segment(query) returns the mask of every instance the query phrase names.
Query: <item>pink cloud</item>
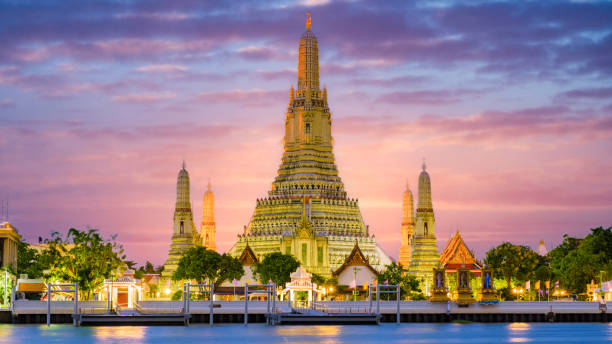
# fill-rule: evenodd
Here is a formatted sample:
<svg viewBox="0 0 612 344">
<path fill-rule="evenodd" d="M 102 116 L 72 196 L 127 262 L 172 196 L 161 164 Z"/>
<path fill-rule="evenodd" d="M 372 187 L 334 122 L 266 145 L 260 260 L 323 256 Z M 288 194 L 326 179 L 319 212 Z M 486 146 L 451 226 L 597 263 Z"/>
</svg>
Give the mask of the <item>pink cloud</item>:
<svg viewBox="0 0 612 344">
<path fill-rule="evenodd" d="M 113 102 L 138 103 L 155 103 L 176 98 L 176 94 L 169 92 L 159 92 L 157 93 L 134 93 L 128 94 L 116 95 L 111 98 Z"/>
<path fill-rule="evenodd" d="M 150 72 L 165 73 L 184 72 L 188 70 L 188 68 L 184 66 L 180 65 L 172 64 L 158 64 L 156 65 L 148 65 L 137 68 L 136 70 L 142 72 Z"/>
<path fill-rule="evenodd" d="M 462 101 L 464 96 L 473 96 L 484 92 L 483 91 L 462 89 L 455 90 L 433 90 L 411 91 L 402 91 L 386 93 L 377 98 L 377 102 L 396 104 L 436 105 L 446 105 Z"/>
<path fill-rule="evenodd" d="M 570 109 L 563 107 L 541 107 L 512 111 L 487 111 L 467 116 L 456 116 L 426 115 L 420 116 L 413 120 L 399 120 L 393 117 L 346 117 L 335 119 L 336 123 L 340 122 L 342 126 L 341 130 L 359 131 L 374 136 L 383 135 L 388 136 L 417 135 L 428 137 L 428 142 L 438 145 L 449 145 L 454 144 L 473 145 L 488 142 L 504 145 L 513 143 L 512 139 L 521 138 L 539 138 L 544 137 L 559 138 L 565 136 L 573 136 L 586 141 L 597 140 L 612 137 L 612 120 L 611 116 L 587 115 L 577 116 L 572 113 Z"/>
<path fill-rule="evenodd" d="M 231 103 L 235 102 L 246 103 L 266 103 L 275 101 L 288 96 L 288 91 L 268 91 L 261 89 L 252 89 L 248 90 L 238 89 L 233 90 L 208 92 L 201 92 L 196 98 L 199 101 L 210 103 Z"/>
<path fill-rule="evenodd" d="M 0 108 L 8 108 L 13 107 L 15 106 L 15 102 L 11 99 L 6 98 L 4 99 L 0 99 Z"/>
</svg>

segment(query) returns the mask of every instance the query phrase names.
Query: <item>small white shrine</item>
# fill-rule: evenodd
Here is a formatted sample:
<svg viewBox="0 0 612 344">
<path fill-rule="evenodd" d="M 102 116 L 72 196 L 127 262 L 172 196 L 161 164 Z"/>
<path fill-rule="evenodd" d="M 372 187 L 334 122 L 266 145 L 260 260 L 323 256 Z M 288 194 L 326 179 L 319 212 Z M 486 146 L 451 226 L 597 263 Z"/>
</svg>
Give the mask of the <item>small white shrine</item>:
<svg viewBox="0 0 612 344">
<path fill-rule="evenodd" d="M 98 300 L 105 301 L 111 300 L 114 307 L 118 306 L 122 308 L 133 308 L 135 303 L 142 299 L 142 290 L 140 280 L 134 278 L 134 272 L 131 270 L 127 270 L 124 275 L 114 280 L 105 280 L 102 289 L 98 291 Z"/>
<path fill-rule="evenodd" d="M 300 301 L 296 299 L 296 292 L 307 292 L 307 302 L 313 302 L 315 293 L 318 301 L 321 301 L 322 290 L 318 288 L 317 284 L 312 282 L 312 275 L 306 271 L 307 270 L 300 266 L 296 271 L 290 274 L 291 282 L 287 283 L 285 289 L 281 291 L 280 300 L 283 301 L 287 293 L 290 301 Z"/>
</svg>

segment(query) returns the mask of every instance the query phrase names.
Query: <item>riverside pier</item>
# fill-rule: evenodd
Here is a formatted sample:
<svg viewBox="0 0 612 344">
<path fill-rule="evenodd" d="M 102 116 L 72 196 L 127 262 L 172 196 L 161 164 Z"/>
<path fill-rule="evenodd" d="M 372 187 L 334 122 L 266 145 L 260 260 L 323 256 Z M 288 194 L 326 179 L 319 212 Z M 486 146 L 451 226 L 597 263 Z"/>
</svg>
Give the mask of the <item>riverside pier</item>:
<svg viewBox="0 0 612 344">
<path fill-rule="evenodd" d="M 272 309 L 272 301 L 214 301 L 211 313 L 210 301 L 189 301 L 188 311 L 184 301 L 142 301 L 137 303 L 134 309 L 115 310 L 108 313 L 106 301 L 78 301 L 77 314 L 74 314 L 74 301 L 55 301 L 51 303 L 50 316 L 50 323 L 73 323 L 75 317 L 80 325 L 188 325 L 192 323 L 241 323 L 298 324 L 335 324 L 397 322 L 398 310 L 398 301 L 380 301 L 380 303 L 364 301 L 320 301 L 308 304 L 291 304 L 287 302 L 276 302 Z M 571 302 L 556 301 L 552 302 L 501 302 L 493 304 L 475 303 L 466 307 L 454 302 L 441 303 L 425 301 L 399 301 L 399 322 L 451 322 L 455 321 L 488 322 L 611 322 L 612 316 L 607 310 L 607 304 L 577 301 Z M 47 317 L 47 302 L 41 301 L 16 300 L 11 309 L 0 310 L 0 323 L 31 324 L 45 324 Z"/>
</svg>

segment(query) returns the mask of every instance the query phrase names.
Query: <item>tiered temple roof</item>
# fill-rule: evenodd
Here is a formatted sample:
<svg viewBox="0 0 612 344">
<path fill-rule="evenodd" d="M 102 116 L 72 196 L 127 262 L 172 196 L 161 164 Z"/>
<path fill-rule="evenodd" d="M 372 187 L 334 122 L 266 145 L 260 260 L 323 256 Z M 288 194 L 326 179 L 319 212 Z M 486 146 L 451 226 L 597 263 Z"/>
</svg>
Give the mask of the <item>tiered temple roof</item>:
<svg viewBox="0 0 612 344">
<path fill-rule="evenodd" d="M 359 247 L 358 243 L 354 243 L 356 244 L 351 252 L 346 258 L 343 264 L 337 269 L 333 273 L 334 276 L 337 276 L 343 271 L 351 266 L 363 266 L 365 267 L 378 276 L 378 271 L 371 266 L 367 257 L 363 253 Z"/>
<path fill-rule="evenodd" d="M 258 260 L 255 254 L 247 243 L 239 259 L 243 266 L 250 266 L 255 265 L 258 261 Z"/>
<path fill-rule="evenodd" d="M 477 260 L 471 250 L 467 246 L 461 236 L 458 229 L 455 234 L 448 242 L 445 248 L 440 255 L 440 265 L 448 270 L 455 270 L 464 267 L 473 270 L 479 270 L 482 268 L 482 264 Z"/>
<path fill-rule="evenodd" d="M 231 251 L 234 256 L 239 256 L 248 241 L 251 248 L 258 257 L 274 252 L 291 253 L 310 271 L 329 276 L 332 270 L 340 266 L 350 252 L 356 239 L 373 265 L 389 263 L 390 259 L 379 251 L 374 237 L 370 235 L 368 227 L 364 222 L 356 199 L 349 198 L 339 175 L 333 151 L 333 139 L 331 133 L 332 117 L 327 101 L 327 91 L 325 87 L 321 90 L 319 78 L 318 41 L 311 29 L 309 16 L 308 23 L 299 43 L 297 89 L 291 88 L 289 94 L 289 103 L 285 116 L 284 151 L 279 169 L 266 198 L 257 200 L 255 210 L 248 224 Z M 308 228 L 307 232 L 297 233 L 302 228 Z"/>
</svg>

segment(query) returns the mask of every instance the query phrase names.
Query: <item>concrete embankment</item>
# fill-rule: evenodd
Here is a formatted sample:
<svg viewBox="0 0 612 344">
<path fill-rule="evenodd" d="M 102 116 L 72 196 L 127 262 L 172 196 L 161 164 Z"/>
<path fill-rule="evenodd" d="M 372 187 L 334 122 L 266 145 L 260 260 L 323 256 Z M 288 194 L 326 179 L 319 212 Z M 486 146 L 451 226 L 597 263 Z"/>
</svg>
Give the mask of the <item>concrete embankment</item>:
<svg viewBox="0 0 612 344">
<path fill-rule="evenodd" d="M 400 322 L 578 322 L 612 322 L 612 312 L 607 312 L 607 306 L 612 306 L 612 302 L 605 306 L 593 302 L 500 302 L 496 304 L 479 304 L 461 305 L 454 303 L 433 303 L 425 301 L 403 301 L 399 303 Z M 374 301 L 371 306 L 368 301 L 346 302 L 317 302 L 316 309 L 329 314 L 380 314 L 382 322 L 395 322 L 398 308 L 397 301 L 381 301 L 378 305 Z M 46 323 L 47 306 L 46 302 L 36 301 L 16 301 L 13 311 L 0 311 L 0 323 Z M 245 310 L 243 301 L 214 301 L 214 323 L 243 323 Z M 181 301 L 143 301 L 138 303 L 137 310 L 140 314 L 183 314 L 185 304 Z M 51 313 L 51 323 L 73 323 L 74 302 L 52 302 Z M 190 323 L 208 323 L 210 315 L 210 303 L 206 301 L 191 301 L 187 309 L 190 317 Z M 248 301 L 248 323 L 266 323 L 267 301 Z M 87 301 L 78 304 L 78 314 L 102 314 L 106 312 L 106 303 Z M 285 302 L 276 302 L 276 313 L 290 313 L 292 308 Z"/>
</svg>

